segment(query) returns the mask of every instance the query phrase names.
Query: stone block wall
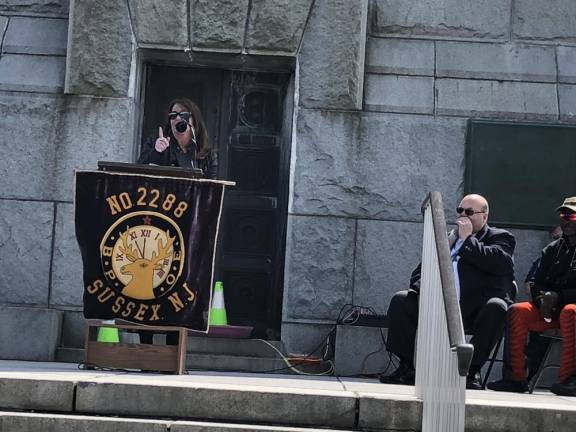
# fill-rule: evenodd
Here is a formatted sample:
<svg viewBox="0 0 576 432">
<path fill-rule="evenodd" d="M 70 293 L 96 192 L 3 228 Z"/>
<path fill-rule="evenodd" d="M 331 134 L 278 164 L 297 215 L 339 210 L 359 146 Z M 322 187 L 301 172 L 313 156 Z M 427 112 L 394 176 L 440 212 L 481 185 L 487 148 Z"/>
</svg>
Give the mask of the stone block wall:
<svg viewBox="0 0 576 432">
<path fill-rule="evenodd" d="M 0 4 L 0 141 L 4 156 L 0 162 L 0 213 L 4 222 L 0 228 L 0 288 L 2 292 L 0 320 L 0 345 L 11 347 L 0 352 L 0 358 L 16 358 L 32 360 L 53 360 L 55 347 L 61 342 L 61 323 L 66 316 L 77 317 L 81 311 L 82 293 L 81 260 L 74 233 L 73 192 L 74 169 L 94 169 L 98 160 L 128 161 L 132 154 L 131 123 L 132 100 L 125 98 L 102 98 L 84 94 L 64 95 L 70 5 L 68 1 L 14 1 Z M 25 343 L 13 344 L 15 334 L 21 334 Z"/>
<path fill-rule="evenodd" d="M 54 236 L 54 223 L 58 205 L 53 196 L 53 178 L 55 134 L 53 126 L 57 120 L 63 90 L 68 20 L 68 2 L 46 1 L 31 2 L 11 1 L 0 3 L 0 147 L 4 156 L 0 162 L 0 214 L 3 222 L 0 227 L 0 289 L 3 294 L 0 303 L 0 358 L 22 358 L 30 360 L 49 360 L 54 358 L 54 351 L 59 339 L 59 326 L 62 312 L 50 310 L 50 274 Z M 21 343 L 13 343 L 16 336 Z"/>
<path fill-rule="evenodd" d="M 420 260 L 422 231 L 420 204 L 428 190 L 438 190 L 443 193 L 448 221 L 463 192 L 467 119 L 480 118 L 537 121 L 553 123 L 576 121 L 576 47 L 576 2 L 569 0 L 534 1 L 527 0 L 370 0 L 367 18 L 365 61 L 360 56 L 340 55 L 339 61 L 356 63 L 347 70 L 364 70 L 363 88 L 362 99 L 346 104 L 329 94 L 335 87 L 313 93 L 326 95 L 318 101 L 307 94 L 312 90 L 301 84 L 293 145 L 293 177 L 287 246 L 283 339 L 290 350 L 303 353 L 315 348 L 330 329 L 342 306 L 348 303 L 372 307 L 379 313 L 385 313 L 393 292 L 407 287 L 411 271 Z M 521 299 L 527 298 L 522 283 L 531 263 L 549 240 L 546 231 L 513 229 L 517 242 L 515 266 Z M 308 50 L 319 53 L 321 44 L 314 27 L 313 14 L 303 41 L 302 58 Z M 300 59 L 301 81 L 306 80 L 305 65 Z M 316 86 L 328 85 L 316 77 Z M 321 75 L 330 78 L 330 67 Z M 315 339 L 309 327 L 317 328 Z"/>
<path fill-rule="evenodd" d="M 348 303 L 369 306 L 384 314 L 393 292 L 406 286 L 411 270 L 419 262 L 422 231 L 420 204 L 428 190 L 441 190 L 449 216 L 463 192 L 466 123 L 470 117 L 555 122 L 576 122 L 576 1 L 550 0 L 547 5 L 531 0 L 178 0 L 98 0 L 14 0 L 0 3 L 0 141 L 7 157 L 0 159 L 0 213 L 5 223 L 0 226 L 0 288 L 4 294 L 0 307 L 36 309 L 46 331 L 63 322 L 62 344 L 80 346 L 82 339 L 80 258 L 73 230 L 73 169 L 95 167 L 98 160 L 132 160 L 139 105 L 140 55 L 176 55 L 194 65 L 196 55 L 208 52 L 231 56 L 282 56 L 296 59 L 290 195 L 286 252 L 282 338 L 290 351 L 306 353 L 317 346 L 332 326 L 342 306 Z M 517 277 L 521 280 L 539 249 L 547 243 L 547 232 L 514 229 L 519 244 L 516 259 Z"/>
</svg>

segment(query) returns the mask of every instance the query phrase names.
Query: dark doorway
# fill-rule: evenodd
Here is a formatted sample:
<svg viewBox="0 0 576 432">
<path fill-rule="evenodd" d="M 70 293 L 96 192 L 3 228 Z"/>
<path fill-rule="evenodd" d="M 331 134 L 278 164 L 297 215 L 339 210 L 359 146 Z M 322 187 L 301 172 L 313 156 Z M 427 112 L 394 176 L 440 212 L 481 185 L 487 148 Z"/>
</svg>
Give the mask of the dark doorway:
<svg viewBox="0 0 576 432">
<path fill-rule="evenodd" d="M 224 282 L 226 305 L 229 323 L 233 325 L 250 325 L 256 327 L 253 336 L 280 339 L 284 257 L 292 115 L 291 86 L 291 73 L 241 71 L 201 68 L 189 68 L 159 65 L 147 65 L 145 69 L 145 92 L 142 134 L 143 140 L 157 133 L 158 126 L 164 123 L 167 105 L 171 99 L 183 96 L 194 100 L 202 110 L 212 143 L 219 153 L 219 178 L 236 181 L 238 186 L 227 190 L 224 202 L 224 209 L 216 269 L 216 279 Z"/>
</svg>

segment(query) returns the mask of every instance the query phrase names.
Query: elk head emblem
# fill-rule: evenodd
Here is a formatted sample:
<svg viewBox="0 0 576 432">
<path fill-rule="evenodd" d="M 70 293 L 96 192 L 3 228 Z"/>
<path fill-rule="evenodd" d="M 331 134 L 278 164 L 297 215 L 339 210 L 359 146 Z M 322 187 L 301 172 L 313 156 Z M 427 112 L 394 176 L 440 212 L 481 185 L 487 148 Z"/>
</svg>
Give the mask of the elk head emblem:
<svg viewBox="0 0 576 432">
<path fill-rule="evenodd" d="M 125 265 L 119 269 L 122 274 L 132 276 L 131 281 L 122 289 L 122 294 L 135 299 L 146 300 L 154 299 L 154 275 L 155 271 L 162 270 L 164 260 L 170 258 L 173 254 L 173 244 L 176 237 L 170 237 L 168 230 L 165 232 L 166 244 L 163 244 L 162 238 L 157 239 L 157 249 L 153 251 L 150 259 L 145 258 L 143 250 L 140 254 L 138 249 L 134 249 L 133 245 L 128 243 L 128 235 L 130 230 L 128 229 L 119 235 L 121 243 L 119 249 L 130 263 Z"/>
</svg>

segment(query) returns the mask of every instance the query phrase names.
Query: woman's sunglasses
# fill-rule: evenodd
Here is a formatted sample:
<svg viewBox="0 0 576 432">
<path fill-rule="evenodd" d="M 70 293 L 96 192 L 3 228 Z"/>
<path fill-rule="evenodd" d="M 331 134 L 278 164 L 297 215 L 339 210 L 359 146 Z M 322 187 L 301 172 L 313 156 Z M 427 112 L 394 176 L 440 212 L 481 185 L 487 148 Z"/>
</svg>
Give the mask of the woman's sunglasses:
<svg viewBox="0 0 576 432">
<path fill-rule="evenodd" d="M 576 221 L 576 213 L 560 213 L 559 215 L 561 219 L 568 221 Z"/>
<path fill-rule="evenodd" d="M 456 210 L 457 214 L 461 214 L 463 213 L 467 216 L 473 216 L 474 214 L 481 213 L 485 213 L 485 211 L 475 211 L 475 210 L 471 208 L 467 208 L 457 207 Z"/>
<path fill-rule="evenodd" d="M 191 116 L 191 113 L 189 112 L 184 111 L 182 112 L 177 112 L 173 111 L 168 114 L 168 119 L 171 120 L 175 120 L 178 116 L 183 120 L 188 122 Z"/>
</svg>

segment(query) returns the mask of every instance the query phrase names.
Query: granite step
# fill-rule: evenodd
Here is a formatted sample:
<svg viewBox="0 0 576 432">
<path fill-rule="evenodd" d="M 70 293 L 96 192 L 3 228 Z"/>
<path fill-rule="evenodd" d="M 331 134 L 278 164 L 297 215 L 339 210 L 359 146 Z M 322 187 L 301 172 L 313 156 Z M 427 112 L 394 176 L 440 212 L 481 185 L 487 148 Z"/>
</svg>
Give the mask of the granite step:
<svg viewBox="0 0 576 432">
<path fill-rule="evenodd" d="M 422 419 L 422 402 L 415 395 L 415 387 L 380 384 L 377 380 L 350 378 L 211 372 L 194 372 L 184 375 L 170 375 L 147 373 L 108 372 L 79 370 L 73 364 L 0 361 L 0 410 L 25 414 L 33 411 L 51 416 L 62 415 L 88 417 L 96 416 L 111 421 L 136 421 L 157 423 L 155 431 L 167 430 L 166 423 L 197 422 L 222 423 L 224 428 L 251 430 L 268 430 L 264 426 L 281 428 L 330 429 L 353 431 L 373 431 L 420 430 Z M 500 393 L 489 391 L 466 391 L 466 432 L 529 431 L 573 432 L 576 428 L 576 398 L 557 396 L 549 393 L 529 394 Z M 50 431 L 49 427 L 31 427 L 14 430 Z M 4 432 L 12 422 L 22 421 L 12 416 L 0 429 Z M 67 427 L 55 430 L 99 430 Z M 102 430 L 122 430 L 123 425 Z"/>
<path fill-rule="evenodd" d="M 58 414 L 0 411 L 0 431 L 5 432 L 39 431 L 46 432 L 75 432 L 80 431 L 103 432 L 233 432 L 319 432 L 325 429 L 284 427 L 244 424 L 209 422 L 179 421 L 156 419 L 126 418 L 79 415 L 68 415 Z"/>
</svg>

